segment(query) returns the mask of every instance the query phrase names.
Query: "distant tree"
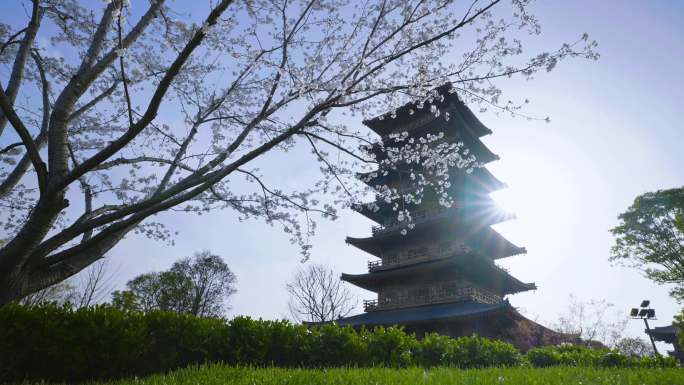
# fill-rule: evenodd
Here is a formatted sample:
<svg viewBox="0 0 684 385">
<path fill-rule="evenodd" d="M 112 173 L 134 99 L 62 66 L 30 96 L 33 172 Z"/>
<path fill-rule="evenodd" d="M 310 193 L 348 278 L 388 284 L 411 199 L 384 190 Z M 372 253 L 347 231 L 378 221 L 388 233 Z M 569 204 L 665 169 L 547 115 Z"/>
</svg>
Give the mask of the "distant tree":
<svg viewBox="0 0 684 385">
<path fill-rule="evenodd" d="M 636 357 L 641 357 L 650 356 L 654 354 L 653 348 L 650 343 L 641 338 L 635 337 L 628 337 L 620 339 L 615 345 L 614 348 L 621 352 L 623 354 L 627 356 Z"/>
<path fill-rule="evenodd" d="M 344 282 L 339 277 L 334 270 L 323 265 L 313 264 L 297 271 L 291 281 L 285 285 L 290 297 L 288 304 L 290 313 L 294 319 L 299 321 L 322 322 L 331 321 L 348 315 L 355 307 L 357 302 L 354 296 Z"/>
<path fill-rule="evenodd" d="M 188 280 L 190 284 L 189 303 L 190 313 L 201 316 L 217 315 L 227 308 L 225 302 L 228 298 L 236 292 L 235 286 L 237 278 L 219 256 L 213 255 L 207 251 L 196 254 L 193 259 L 188 258 L 175 262 L 170 271 Z M 185 290 L 185 284 L 177 280 L 176 290 Z"/>
<path fill-rule="evenodd" d="M 553 324 L 553 328 L 562 333 L 570 335 L 578 335 L 588 347 L 594 347 L 598 344 L 608 347 L 614 347 L 622 337 L 625 328 L 627 324 L 628 320 L 622 313 L 615 308 L 615 305 L 604 300 L 599 300 L 593 299 L 586 301 L 580 301 L 574 295 L 570 295 L 568 308 L 566 312 L 559 314 L 557 322 Z"/>
<path fill-rule="evenodd" d="M 114 292 L 112 296 L 112 304 L 122 309 L 148 312 L 154 310 L 159 310 L 191 314 L 205 317 L 222 315 L 228 308 L 227 302 L 230 296 L 236 292 L 235 285 L 237 281 L 236 276 L 219 256 L 204 251 L 195 254 L 193 258 L 186 258 L 174 263 L 168 271 L 149 273 L 139 275 L 127 283 L 127 290 Z"/>
<path fill-rule="evenodd" d="M 645 272 L 647 277 L 660 284 L 672 284 L 676 285 L 669 293 L 680 302 L 684 302 L 684 188 L 675 188 L 646 193 L 637 197 L 627 211 L 619 215 L 620 224 L 610 231 L 616 236 L 610 260 L 624 265 L 638 268 Z"/>
<path fill-rule="evenodd" d="M 676 331 L 679 341 L 679 345 L 684 348 L 684 309 L 682 309 L 679 314 L 675 315 L 674 319 L 673 324 L 675 327 Z"/>
<path fill-rule="evenodd" d="M 137 297 L 132 291 L 128 290 L 124 290 L 118 291 L 119 290 L 112 292 L 112 298 L 111 302 L 112 306 L 122 310 L 129 311 L 141 311 L 141 307 L 139 301 Z"/>
<path fill-rule="evenodd" d="M 527 99 L 508 100 L 501 88 L 510 76 L 530 80 L 536 73 L 551 71 L 567 58 L 597 59 L 596 44 L 586 33 L 550 49 L 531 50 L 524 45 L 542 32 L 529 0 L 397 0 L 306 0 L 126 1 L 26 0 L 26 13 L 0 12 L 0 225 L 7 233 L 7 242 L 0 247 L 0 305 L 61 282 L 100 259 L 132 231 L 157 239 L 169 239 L 171 232 L 153 219 L 161 212 L 172 210 L 196 213 L 225 208 L 236 218 L 250 217 L 281 226 L 307 258 L 316 218 L 336 218 L 336 209 L 356 203 L 365 196 L 365 187 L 355 181 L 356 172 L 386 171 L 400 164 L 415 164 L 416 184 L 443 191 L 449 188 L 447 166 L 470 167 L 475 162 L 462 146 L 445 144 L 426 150 L 422 144 L 397 142 L 386 151 L 381 142 L 376 145 L 389 156 L 377 159 L 358 147 L 379 141 L 370 130 L 346 126 L 344 115 L 355 114 L 360 120 L 384 113 L 391 120 L 398 105 L 414 100 L 444 120 L 450 116 L 430 102 L 444 98 L 433 89 L 449 81 L 465 103 L 518 116 Z M 294 159 L 292 153 L 311 155 L 307 183 L 275 185 L 264 166 Z M 420 197 L 386 187 L 383 198 L 399 203 Z M 398 210 L 397 216 L 407 217 L 405 210 Z M 192 2 L 192 13 L 183 7 Z"/>
<path fill-rule="evenodd" d="M 127 290 L 113 292 L 113 303 L 120 304 L 120 297 L 126 300 L 125 304 L 128 306 L 134 305 L 136 310 L 146 312 L 158 309 L 169 310 L 164 307 L 160 298 L 162 294 L 162 281 L 160 277 L 163 273 L 154 272 L 150 273 L 141 274 L 130 280 L 126 284 Z M 166 304 L 168 301 L 164 301 Z"/>
<path fill-rule="evenodd" d="M 191 296 L 194 294 L 192 284 L 189 278 L 173 270 L 156 273 L 150 273 L 141 275 L 137 277 L 130 282 L 130 287 L 136 295 L 140 297 L 140 301 L 143 306 L 143 311 L 148 311 L 157 309 L 181 313 L 192 313 L 190 308 Z"/>
</svg>

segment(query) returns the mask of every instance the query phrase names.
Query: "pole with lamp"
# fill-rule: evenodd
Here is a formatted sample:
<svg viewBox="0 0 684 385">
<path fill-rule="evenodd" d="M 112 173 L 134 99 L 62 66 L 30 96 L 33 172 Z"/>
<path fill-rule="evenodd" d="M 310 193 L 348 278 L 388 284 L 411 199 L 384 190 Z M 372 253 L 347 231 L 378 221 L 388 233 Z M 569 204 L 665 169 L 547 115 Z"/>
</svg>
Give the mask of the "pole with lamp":
<svg viewBox="0 0 684 385">
<path fill-rule="evenodd" d="M 641 303 L 639 308 L 632 308 L 630 312 L 631 319 L 642 319 L 646 327 L 647 333 L 649 336 L 655 354 L 659 356 L 660 355 L 656 347 L 651 331 L 648 320 L 656 320 L 655 315 L 655 310 L 649 307 L 651 301 L 647 300 L 643 300 Z"/>
</svg>

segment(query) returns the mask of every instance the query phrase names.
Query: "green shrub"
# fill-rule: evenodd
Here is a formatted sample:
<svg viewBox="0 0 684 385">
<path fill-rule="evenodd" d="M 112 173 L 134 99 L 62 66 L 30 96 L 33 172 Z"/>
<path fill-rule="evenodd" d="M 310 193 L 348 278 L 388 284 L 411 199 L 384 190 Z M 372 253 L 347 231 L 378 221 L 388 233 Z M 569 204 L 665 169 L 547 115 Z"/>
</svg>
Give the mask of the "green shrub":
<svg viewBox="0 0 684 385">
<path fill-rule="evenodd" d="M 146 365 L 141 361 L 147 349 L 147 339 L 143 316 L 135 313 L 125 313 L 108 308 L 100 307 L 73 311 L 69 308 L 50 305 L 37 308 L 27 308 L 12 304 L 3 307 L 0 311 L 0 381 L 4 378 L 20 379 L 25 376 L 71 380 L 83 378 L 108 378 L 135 374 Z"/>
<path fill-rule="evenodd" d="M 599 366 L 606 367 L 619 367 L 624 366 L 627 362 L 627 357 L 623 356 L 619 352 L 609 351 L 601 355 L 599 362 Z"/>
<path fill-rule="evenodd" d="M 141 370 L 155 372 L 168 370 L 194 363 L 225 359 L 225 354 L 221 354 L 221 347 L 217 344 L 229 342 L 225 330 L 225 321 L 214 318 L 201 318 L 186 314 L 181 314 L 162 312 L 152 312 L 142 316 L 146 345 L 145 354 L 143 358 L 144 366 Z"/>
<path fill-rule="evenodd" d="M 270 365 L 291 367 L 300 366 L 306 366 L 310 363 L 312 355 L 311 352 L 314 347 L 310 329 L 303 325 L 296 325 L 284 320 L 277 321 L 251 321 L 254 322 L 268 322 L 269 328 L 268 346 L 264 358 L 263 364 Z"/>
<path fill-rule="evenodd" d="M 363 357 L 365 357 L 366 347 L 359 335 L 350 327 L 341 327 L 335 324 L 327 324 L 320 327 L 313 329 L 310 336 L 312 345 L 311 354 L 308 361 L 311 365 L 320 367 L 325 366 L 337 366 L 363 364 Z"/>
<path fill-rule="evenodd" d="M 682 309 L 679 314 L 675 315 L 674 319 L 673 324 L 674 325 L 676 330 L 676 334 L 678 338 L 680 347 L 684 347 L 684 309 Z"/>
<path fill-rule="evenodd" d="M 566 366 L 597 367 L 633 367 L 656 368 L 674 367 L 678 365 L 675 359 L 671 357 L 628 357 L 619 353 L 617 350 L 601 349 L 590 349 L 580 345 L 563 344 L 558 346 L 551 346 L 532 349 L 526 353 L 526 359 L 531 366 L 538 367 L 545 367 L 561 365 Z"/>
<path fill-rule="evenodd" d="M 547 349 L 541 348 L 536 348 L 529 350 L 526 354 L 526 358 L 529 363 L 534 367 L 546 367 L 555 366 L 560 364 L 560 355 L 558 352 Z"/>
<path fill-rule="evenodd" d="M 491 340 L 475 336 L 464 337 L 453 340 L 453 351 L 450 360 L 450 364 L 463 368 L 477 368 L 489 366 L 511 366 L 519 364 L 521 360 L 521 356 L 517 349 L 510 344 L 495 340 Z"/>
<path fill-rule="evenodd" d="M 632 358 L 633 362 L 632 361 L 631 366 L 635 367 L 648 368 L 672 368 L 678 366 L 678 362 L 676 358 L 671 356 L 648 356 L 646 357 L 637 358 Z"/>
<path fill-rule="evenodd" d="M 415 354 L 415 363 L 425 367 L 440 366 L 451 365 L 453 354 L 453 340 L 446 336 L 440 335 L 436 333 L 428 333 L 423 338 Z"/>
<path fill-rule="evenodd" d="M 227 355 L 224 357 L 227 362 L 240 365 L 254 363 L 258 365 L 264 363 L 266 360 L 269 347 L 268 344 L 268 331 L 263 322 L 255 321 L 247 317 L 237 317 L 229 323 L 227 345 L 228 343 Z"/>
<path fill-rule="evenodd" d="M 412 364 L 413 352 L 416 350 L 418 343 L 414 335 L 409 335 L 405 333 L 401 327 L 376 327 L 368 336 L 367 341 L 369 361 L 374 366 L 404 367 Z"/>
<path fill-rule="evenodd" d="M 562 346 L 531 349 L 524 358 L 512 345 L 475 336 L 454 339 L 436 334 L 428 334 L 421 340 L 397 327 L 354 330 L 334 324 L 314 327 L 293 324 L 287 321 L 267 321 L 238 316 L 230 321 L 218 318 L 201 318 L 188 315 L 160 312 L 141 313 L 102 306 L 79 310 L 51 305 L 29 308 L 11 304 L 0 308 L 0 381 L 44 380 L 73 382 L 94 379 L 109 379 L 144 375 L 207 362 L 221 362 L 231 365 L 298 367 L 378 366 L 393 367 L 421 366 L 425 367 L 446 366 L 465 368 L 525 365 L 540 367 L 559 365 L 606 367 L 639 367 L 658 368 L 675 366 L 675 359 L 658 357 L 630 358 L 609 350 L 592 350 L 579 346 Z"/>
</svg>

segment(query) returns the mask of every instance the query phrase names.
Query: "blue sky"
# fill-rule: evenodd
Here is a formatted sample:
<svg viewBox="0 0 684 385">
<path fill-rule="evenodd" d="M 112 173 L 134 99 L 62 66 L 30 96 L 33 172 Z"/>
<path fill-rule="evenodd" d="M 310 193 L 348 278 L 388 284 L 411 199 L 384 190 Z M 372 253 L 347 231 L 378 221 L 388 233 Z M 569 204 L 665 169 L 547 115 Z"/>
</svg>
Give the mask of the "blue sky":
<svg viewBox="0 0 684 385">
<path fill-rule="evenodd" d="M 511 80 L 503 86 L 509 99 L 531 99 L 527 113 L 553 119 L 547 123 L 485 113 L 478 116 L 494 133 L 483 140 L 502 159 L 487 166 L 509 188 L 494 195 L 504 209 L 515 212 L 518 218 L 496 228 L 516 244 L 527 247 L 528 254 L 506 259 L 500 263 L 523 281 L 536 282 L 539 290 L 510 297 L 511 302 L 532 318 L 550 325 L 567 306 L 569 293 L 581 299 L 605 299 L 626 311 L 645 298 L 651 299 L 660 319 L 656 324 L 666 324 L 680 307 L 667 294 L 667 287 L 655 285 L 633 270 L 609 265 L 608 259 L 612 238 L 608 230 L 617 223 L 617 215 L 626 209 L 638 193 L 684 185 L 684 132 L 681 122 L 681 102 L 684 98 L 684 81 L 681 74 L 684 60 L 684 27 L 679 17 L 684 13 L 684 1 L 549 1 L 539 1 L 533 9 L 545 28 L 538 44 L 552 49 L 565 41 L 573 41 L 584 31 L 600 43 L 601 60 L 594 62 L 571 60 L 563 63 L 551 74 L 540 74 L 532 81 Z M 158 216 L 178 232 L 174 247 L 131 235 L 110 253 L 119 286 L 139 273 L 167 268 L 174 260 L 205 248 L 222 256 L 238 276 L 238 293 L 233 297 L 231 315 L 242 314 L 269 319 L 287 316 L 285 282 L 300 265 L 298 251 L 279 230 L 255 221 L 238 222 L 233 212 L 219 211 L 201 216 L 168 213 Z M 370 221 L 351 211 L 345 211 L 336 222 L 320 222 L 311 262 L 327 263 L 346 273 L 363 273 L 370 256 L 343 243 L 346 235 L 362 236 L 370 233 Z M 286 163 L 273 158 L 267 165 L 283 184 L 295 183 L 308 168 L 315 172 L 308 157 L 289 154 Z M 629 333 L 640 335 L 643 325 L 634 321 L 629 324 Z M 176 4 L 191 7 L 190 0 L 175 0 Z M 372 293 L 359 291 L 360 299 L 372 298 Z"/>
<path fill-rule="evenodd" d="M 684 159 L 680 104 L 684 96 L 684 81 L 680 75 L 684 58 L 684 28 L 677 18 L 684 10 L 683 2 L 600 1 L 540 1 L 534 8 L 544 27 L 540 46 L 554 47 L 563 41 L 571 41 L 584 31 L 599 41 L 601 58 L 598 62 L 570 61 L 561 64 L 554 72 L 537 76 L 532 82 L 513 80 L 504 86 L 509 98 L 530 99 L 529 114 L 552 117 L 549 124 L 487 113 L 479 118 L 495 132 L 483 140 L 502 159 L 489 165 L 490 170 L 510 187 L 494 195 L 504 209 L 515 212 L 518 218 L 496 227 L 514 242 L 527 248 L 529 254 L 505 259 L 502 264 L 523 280 L 536 282 L 539 290 L 513 296 L 510 300 L 526 314 L 550 325 L 567 308 L 569 293 L 581 300 L 606 299 L 625 311 L 645 298 L 651 299 L 662 324 L 666 324 L 680 307 L 667 295 L 667 287 L 655 285 L 633 270 L 609 265 L 608 259 L 612 238 L 608 230 L 618 222 L 616 218 L 640 192 L 684 185 Z M 132 236 L 112 252 L 113 263 L 121 266 L 122 280 L 147 270 L 165 268 L 177 258 L 205 248 L 223 256 L 240 279 L 231 312 L 270 319 L 287 315 L 285 281 L 300 266 L 296 248 L 275 228 L 253 221 L 238 223 L 231 212 L 215 212 L 201 217 L 165 215 L 180 233 L 173 248 Z M 370 256 L 344 243 L 345 235 L 369 235 L 371 222 L 351 211 L 345 211 L 336 222 L 320 222 L 311 262 L 327 263 L 347 273 L 363 272 Z M 305 167 L 310 158 L 294 158 L 285 163 L 268 165 L 288 183 Z M 628 332 L 640 335 L 642 323 L 630 322 Z M 372 298 L 372 293 L 359 290 L 360 298 Z"/>
</svg>

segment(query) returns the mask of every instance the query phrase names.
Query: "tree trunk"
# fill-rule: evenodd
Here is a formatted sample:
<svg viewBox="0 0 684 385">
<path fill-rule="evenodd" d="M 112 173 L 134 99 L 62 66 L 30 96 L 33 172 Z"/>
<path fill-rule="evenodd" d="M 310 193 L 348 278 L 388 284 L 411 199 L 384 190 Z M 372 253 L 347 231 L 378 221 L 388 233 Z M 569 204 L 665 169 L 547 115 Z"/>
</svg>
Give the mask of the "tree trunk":
<svg viewBox="0 0 684 385">
<path fill-rule="evenodd" d="M 0 276 L 0 307 L 13 301 L 18 301 L 29 293 L 23 294 L 21 288 L 26 287 L 28 284 L 28 278 L 22 275 L 14 275 L 10 272 L 3 272 Z"/>
</svg>

